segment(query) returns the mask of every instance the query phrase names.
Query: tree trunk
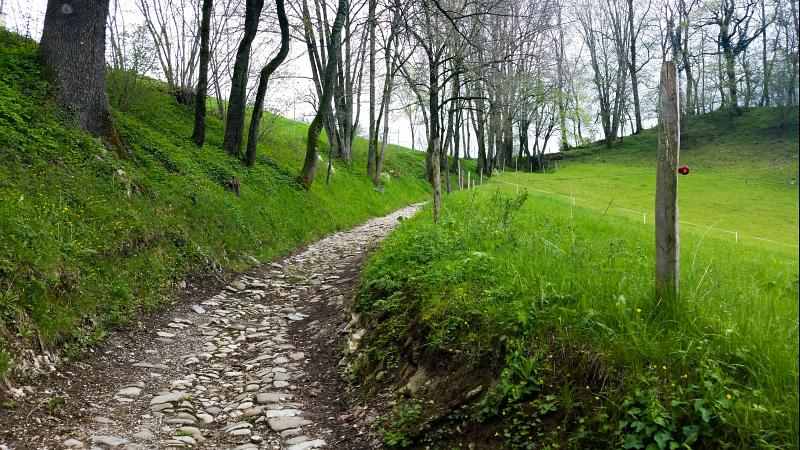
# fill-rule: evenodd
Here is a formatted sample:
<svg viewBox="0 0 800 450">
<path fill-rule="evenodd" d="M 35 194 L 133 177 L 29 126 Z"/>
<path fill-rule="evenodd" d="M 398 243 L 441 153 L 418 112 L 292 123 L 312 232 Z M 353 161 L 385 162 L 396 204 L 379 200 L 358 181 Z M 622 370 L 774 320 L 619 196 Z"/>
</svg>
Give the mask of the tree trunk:
<svg viewBox="0 0 800 450">
<path fill-rule="evenodd" d="M 484 101 L 482 97 L 483 93 L 478 84 L 477 99 L 474 100 L 475 104 L 475 116 L 476 120 L 472 121 L 475 129 L 477 145 L 477 172 L 480 174 L 491 175 L 487 159 L 485 132 Z M 472 115 L 472 110 L 470 110 L 470 115 Z"/>
<path fill-rule="evenodd" d="M 641 132 L 643 128 L 639 93 L 638 86 L 638 75 L 636 57 L 636 52 L 641 50 L 636 47 L 637 35 L 634 25 L 634 13 L 635 15 L 633 0 L 628 0 L 628 30 L 630 38 L 629 46 L 630 50 L 629 71 L 631 79 L 631 84 L 634 107 L 635 127 L 632 133 L 637 134 Z"/>
<path fill-rule="evenodd" d="M 415 146 L 415 129 L 414 122 L 411 116 L 409 114 L 409 120 L 411 136 L 411 149 L 416 151 Z"/>
<path fill-rule="evenodd" d="M 381 106 L 376 125 L 377 126 L 382 116 L 383 122 L 383 131 L 381 141 L 381 149 L 375 153 L 375 164 L 373 182 L 374 186 L 379 186 L 382 173 L 383 164 L 386 153 L 389 128 L 389 112 L 393 87 L 393 76 L 395 72 L 396 58 L 392 58 L 392 41 L 396 39 L 396 31 L 400 23 L 400 14 L 395 12 L 392 25 L 391 36 L 386 40 L 384 55 L 386 74 L 385 73 L 383 94 L 381 100 Z M 413 125 L 412 127 L 412 141 L 413 139 Z"/>
<path fill-rule="evenodd" d="M 374 184 L 377 185 L 379 172 L 376 177 L 376 170 L 377 137 L 378 125 L 376 122 L 376 86 L 375 74 L 376 70 L 376 51 L 375 47 L 376 35 L 375 29 L 376 25 L 375 18 L 376 12 L 377 0 L 368 0 L 369 51 L 369 132 L 368 139 L 367 172 L 368 176 L 372 179 Z"/>
<path fill-rule="evenodd" d="M 454 128 L 454 137 L 453 144 L 454 142 L 453 153 L 454 163 L 460 172 L 460 142 L 461 138 L 460 133 L 462 124 L 463 111 L 459 105 L 456 111 L 456 116 L 455 120 L 456 122 Z"/>
<path fill-rule="evenodd" d="M 771 79 L 771 68 L 768 62 L 768 42 L 766 28 L 762 37 L 762 69 L 763 73 L 762 88 L 762 94 L 759 103 L 760 106 L 770 106 L 769 90 Z M 765 6 L 766 0 L 761 0 L 761 17 L 762 23 L 766 23 L 767 21 Z"/>
<path fill-rule="evenodd" d="M 74 114 L 79 126 L 92 135 L 101 139 L 107 147 L 115 148 L 123 157 L 129 157 L 126 147 L 113 121 L 106 90 L 105 65 L 106 21 L 109 10 L 109 0 L 74 0 L 68 3 L 55 0 L 48 0 L 38 54 L 38 60 L 46 69 L 60 88 L 59 95 L 62 104 Z"/>
<path fill-rule="evenodd" d="M 237 50 L 231 84 L 228 106 L 228 111 L 223 146 L 231 156 L 241 158 L 241 154 L 246 106 L 246 90 L 248 78 L 248 71 L 251 46 L 257 31 L 259 19 L 264 2 L 263 0 L 246 0 L 244 33 Z"/>
<path fill-rule="evenodd" d="M 558 104 L 560 135 L 560 143 L 559 147 L 562 151 L 569 149 L 569 144 L 566 125 L 565 97 L 564 86 L 564 79 L 565 75 L 563 70 L 565 56 L 564 45 L 564 32 L 562 24 L 562 9 L 559 5 L 557 15 L 557 24 L 559 36 L 559 51 L 557 59 L 558 93 Z M 527 126 L 524 131 L 525 139 L 524 147 L 528 153 L 527 132 Z M 519 135 L 522 140 L 523 134 L 521 129 Z M 520 142 L 520 147 L 522 150 L 522 142 Z"/>
<path fill-rule="evenodd" d="M 529 146 L 528 131 L 530 123 L 526 118 L 522 118 L 520 122 L 518 127 L 519 147 L 519 157 L 525 156 L 529 158 L 531 157 Z"/>
<path fill-rule="evenodd" d="M 491 135 L 490 150 L 493 144 L 493 152 L 493 161 L 494 167 L 503 167 L 502 135 L 501 124 L 502 119 L 497 97 L 495 97 L 493 103 L 490 99 L 490 122 L 489 126 Z"/>
<path fill-rule="evenodd" d="M 507 164 L 512 165 L 513 163 L 513 137 L 512 120 L 510 111 L 510 107 L 505 110 L 503 125 L 503 141 L 504 151 L 505 155 L 504 158 Z"/>
<path fill-rule="evenodd" d="M 259 133 L 259 127 L 261 120 L 265 95 L 270 77 L 285 59 L 289 51 L 290 42 L 289 25 L 284 6 L 284 0 L 276 0 L 276 7 L 281 35 L 281 45 L 278 53 L 262 68 L 258 86 L 249 129 L 245 161 L 246 166 L 252 166 L 255 161 L 255 156 Z"/>
<path fill-rule="evenodd" d="M 325 119 L 330 110 L 330 105 L 336 79 L 336 73 L 341 44 L 341 31 L 348 13 L 349 5 L 348 0 L 339 0 L 337 13 L 331 29 L 331 34 L 328 45 L 328 53 L 329 57 L 324 70 L 322 92 L 319 102 L 318 109 L 309 127 L 308 131 L 304 164 L 299 175 L 298 180 L 306 190 L 310 189 L 316 172 L 317 154 L 317 142 Z"/>
<path fill-rule="evenodd" d="M 211 17 L 213 10 L 213 0 L 203 0 L 201 26 L 200 31 L 201 39 L 201 43 L 198 81 L 196 91 L 195 104 L 194 127 L 192 138 L 198 147 L 202 147 L 204 143 L 206 127 L 205 121 L 206 117 L 206 101 L 208 86 L 208 68 L 210 56 L 209 45 L 210 23 Z"/>
<path fill-rule="evenodd" d="M 439 111 L 439 86 L 438 75 L 439 67 L 438 62 L 431 53 L 428 54 L 429 72 L 429 94 L 428 98 L 429 102 L 430 130 L 429 134 L 428 149 L 429 160 L 431 161 L 431 181 L 434 192 L 434 223 L 438 222 L 441 203 L 441 186 L 440 157 L 441 139 L 440 134 Z"/>
<path fill-rule="evenodd" d="M 735 71 L 735 56 L 732 50 L 725 50 L 723 53 L 725 64 L 725 73 L 726 77 L 728 94 L 727 103 L 728 112 L 732 115 L 740 115 L 741 111 L 738 104 L 738 92 Z"/>
</svg>

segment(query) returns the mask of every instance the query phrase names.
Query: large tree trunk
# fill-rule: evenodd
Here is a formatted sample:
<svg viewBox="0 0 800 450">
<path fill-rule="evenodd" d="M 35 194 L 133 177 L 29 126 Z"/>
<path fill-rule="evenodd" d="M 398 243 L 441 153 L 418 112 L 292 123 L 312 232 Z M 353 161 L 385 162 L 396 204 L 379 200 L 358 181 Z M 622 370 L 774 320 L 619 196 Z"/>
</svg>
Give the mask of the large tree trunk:
<svg viewBox="0 0 800 450">
<path fill-rule="evenodd" d="M 309 126 L 307 138 L 305 160 L 298 179 L 306 190 L 310 189 L 316 171 L 317 155 L 317 142 L 322 129 L 323 123 L 330 111 L 330 106 L 337 74 L 338 58 L 341 45 L 341 31 L 348 13 L 349 5 L 348 0 L 339 0 L 337 12 L 331 31 L 328 47 L 328 59 L 325 66 L 322 81 L 322 94 L 319 100 L 318 110 Z"/>
<path fill-rule="evenodd" d="M 195 105 L 194 127 L 192 138 L 198 147 L 202 147 L 205 139 L 206 126 L 205 122 L 206 116 L 206 101 L 208 86 L 208 70 L 210 55 L 209 46 L 210 24 L 211 17 L 213 10 L 213 0 L 203 0 L 201 25 L 200 30 L 201 40 L 199 77 L 196 90 Z"/>
<path fill-rule="evenodd" d="M 79 126 L 94 136 L 102 139 L 105 145 L 116 149 L 123 156 L 129 156 L 117 129 L 114 125 L 106 90 L 105 65 L 106 21 L 109 9 L 109 0 L 73 0 L 68 3 L 56 0 L 48 0 L 38 55 L 38 59 L 59 86 L 59 96 L 63 105 L 74 113 Z"/>
<path fill-rule="evenodd" d="M 254 165 L 256 149 L 259 135 L 259 127 L 263 111 L 263 105 L 267 87 L 270 77 L 285 59 L 289 51 L 290 39 L 288 19 L 286 15 L 284 4 L 284 0 L 276 0 L 276 7 L 281 35 L 281 45 L 278 53 L 262 68 L 258 86 L 249 129 L 247 146 L 246 150 L 245 165 L 250 166 Z"/>
<path fill-rule="evenodd" d="M 223 146 L 231 156 L 241 158 L 241 154 L 246 106 L 246 92 L 251 45 L 257 32 L 259 19 L 264 2 L 263 0 L 246 0 L 244 33 L 237 50 L 232 78 Z"/>
</svg>

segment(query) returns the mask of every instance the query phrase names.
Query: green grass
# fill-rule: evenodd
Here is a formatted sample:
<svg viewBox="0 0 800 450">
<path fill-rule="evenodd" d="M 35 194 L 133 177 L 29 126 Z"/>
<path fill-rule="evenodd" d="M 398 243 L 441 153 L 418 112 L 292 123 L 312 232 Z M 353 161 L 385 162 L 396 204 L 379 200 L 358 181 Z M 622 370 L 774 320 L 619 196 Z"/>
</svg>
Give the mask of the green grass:
<svg viewBox="0 0 800 450">
<path fill-rule="evenodd" d="M 36 44 L 0 29 L 0 376 L 5 372 L 18 345 L 66 346 L 73 354 L 101 340 L 108 330 L 130 323 L 140 312 L 162 306 L 176 290 L 175 282 L 191 274 L 208 275 L 220 269 L 241 271 L 260 261 L 271 260 L 321 236 L 425 198 L 429 191 L 424 178 L 424 155 L 390 145 L 385 166 L 384 194 L 373 189 L 365 173 L 365 141 L 356 139 L 352 167 L 336 163 L 330 187 L 325 184 L 325 164 L 320 164 L 319 176 L 308 193 L 294 179 L 302 163 L 306 125 L 277 117 L 274 129 L 258 147 L 256 166 L 247 169 L 221 149 L 224 123 L 209 116 L 207 144 L 199 150 L 188 140 L 192 130 L 193 110 L 177 104 L 161 83 L 145 79 L 123 109 L 114 110 L 115 119 L 135 158 L 128 162 L 105 150 L 98 141 L 72 126 L 69 116 L 57 107 L 52 86 L 45 82 L 35 61 Z M 119 92 L 114 90 L 123 74 L 109 73 L 112 104 L 118 104 Z M 233 175 L 241 182 L 241 197 L 225 187 Z"/>
<path fill-rule="evenodd" d="M 721 112 L 686 120 L 680 162 L 693 170 L 688 176 L 679 176 L 679 200 L 680 216 L 685 231 L 718 236 L 735 242 L 737 232 L 740 241 L 761 244 L 773 248 L 783 248 L 795 254 L 798 243 L 798 133 L 797 108 L 787 128 L 774 127 L 777 111 L 773 109 L 757 109 L 733 119 Z M 543 194 L 543 190 L 562 198 L 575 197 L 576 204 L 611 214 L 626 216 L 635 220 L 653 222 L 657 136 L 654 128 L 637 136 L 627 137 L 618 147 L 608 150 L 600 146 L 568 152 L 579 159 L 559 162 L 558 172 L 552 164 L 550 174 L 518 174 L 507 172 L 497 179 L 502 182 L 517 184 L 535 194 Z M 781 245 L 754 238 L 758 237 L 789 245 Z"/>
<path fill-rule="evenodd" d="M 495 444 L 518 448 L 538 448 L 553 444 L 570 447 L 690 448 L 796 448 L 798 444 L 798 248 L 750 239 L 744 235 L 797 244 L 797 171 L 797 126 L 787 132 L 762 127 L 771 110 L 747 113 L 731 130 L 775 143 L 775 153 L 753 154 L 739 136 L 702 138 L 702 127 L 686 140 L 685 162 L 696 172 L 680 179 L 681 219 L 742 232 L 738 245 L 730 235 L 684 225 L 681 236 L 681 307 L 671 313 L 654 303 L 652 214 L 645 225 L 640 215 L 607 209 L 609 205 L 651 211 L 653 203 L 653 130 L 611 149 L 578 150 L 588 157 L 581 163 L 569 162 L 554 174 L 503 174 L 474 192 L 460 192 L 445 198 L 441 225 L 433 225 L 429 209 L 402 225 L 381 247 L 365 268 L 357 307 L 372 327 L 365 365 L 398 366 L 409 356 L 403 343 L 410 336 L 420 341 L 427 362 L 441 368 L 442 361 L 495 369 L 496 388 L 472 407 L 472 418 L 496 430 Z M 740 176 L 749 167 L 758 167 L 756 184 L 729 177 Z M 790 162 L 770 166 L 777 153 Z M 699 118 L 695 123 L 715 123 L 717 116 Z M 562 193 L 567 197 L 550 195 L 540 190 Z M 434 398 L 437 404 L 453 399 Z"/>
</svg>

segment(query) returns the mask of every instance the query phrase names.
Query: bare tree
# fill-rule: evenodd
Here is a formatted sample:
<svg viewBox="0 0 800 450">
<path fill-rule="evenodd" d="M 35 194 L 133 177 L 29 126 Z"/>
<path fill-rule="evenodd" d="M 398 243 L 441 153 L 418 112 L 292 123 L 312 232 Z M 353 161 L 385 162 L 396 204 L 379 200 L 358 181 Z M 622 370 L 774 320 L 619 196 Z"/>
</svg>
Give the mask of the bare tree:
<svg viewBox="0 0 800 450">
<path fill-rule="evenodd" d="M 199 30 L 200 15 L 198 9 L 199 3 L 194 0 L 136 0 L 136 4 L 143 16 L 153 39 L 162 71 L 178 102 L 189 105 L 194 99 L 193 91 L 194 75 L 198 61 L 198 55 L 200 44 L 200 35 Z"/>
<path fill-rule="evenodd" d="M 751 30 L 751 22 L 754 17 L 758 0 L 743 0 L 737 6 L 737 0 L 720 0 L 717 7 L 710 11 L 710 16 L 707 21 L 707 25 L 716 25 L 718 29 L 717 42 L 724 60 L 724 69 L 727 92 L 725 103 L 729 113 L 733 115 L 740 115 L 741 111 L 739 107 L 737 82 L 735 70 L 735 61 L 737 56 L 746 51 L 750 44 L 764 32 L 767 24 L 760 24 Z"/>
<path fill-rule="evenodd" d="M 322 83 L 322 89 L 316 113 L 309 126 L 306 147 L 306 154 L 303 167 L 298 178 L 303 187 L 308 190 L 313 182 L 316 171 L 318 139 L 323 127 L 323 123 L 330 112 L 330 106 L 337 74 L 338 56 L 340 51 L 341 41 L 341 33 L 349 8 L 348 0 L 339 0 L 336 16 L 330 31 L 329 43 L 327 49 L 329 57 L 321 75 Z M 309 19 L 306 15 L 304 22 Z"/>
<path fill-rule="evenodd" d="M 281 34 L 281 44 L 278 52 L 261 71 L 250 124 L 245 160 L 246 166 L 252 166 L 255 161 L 255 156 L 258 137 L 258 132 L 261 121 L 264 100 L 268 83 L 271 76 L 285 59 L 288 54 L 290 45 L 289 25 L 284 5 L 284 0 L 276 0 L 276 8 Z"/>
<path fill-rule="evenodd" d="M 234 67 L 228 104 L 228 109 L 223 146 L 231 156 L 241 158 L 241 153 L 246 105 L 246 94 L 251 46 L 257 31 L 259 19 L 264 2 L 263 0 L 246 0 L 244 32 L 237 51 Z"/>
</svg>

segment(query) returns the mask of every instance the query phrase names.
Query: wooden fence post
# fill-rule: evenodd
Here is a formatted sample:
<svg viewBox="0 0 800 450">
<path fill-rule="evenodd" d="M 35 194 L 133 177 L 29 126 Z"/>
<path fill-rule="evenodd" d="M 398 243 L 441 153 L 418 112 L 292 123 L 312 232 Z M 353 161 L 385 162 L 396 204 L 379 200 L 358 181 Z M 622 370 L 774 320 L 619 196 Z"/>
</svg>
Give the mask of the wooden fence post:
<svg viewBox="0 0 800 450">
<path fill-rule="evenodd" d="M 659 97 L 659 154 L 658 158 L 655 215 L 656 213 L 655 236 L 656 252 L 655 275 L 656 301 L 662 303 L 670 309 L 674 309 L 679 293 L 679 226 L 677 201 L 678 189 L 677 172 L 680 144 L 680 128 L 679 99 L 677 89 L 676 64 L 672 61 L 663 62 L 660 74 Z"/>
</svg>

